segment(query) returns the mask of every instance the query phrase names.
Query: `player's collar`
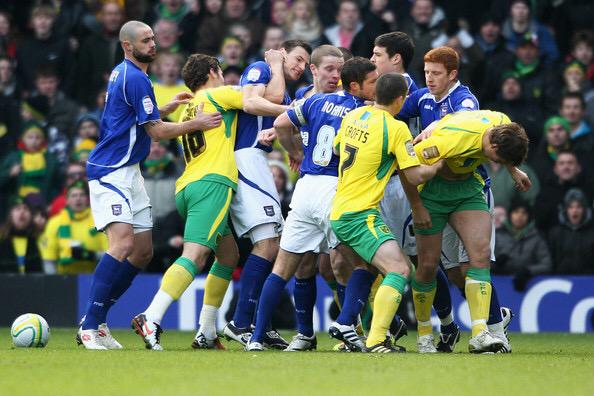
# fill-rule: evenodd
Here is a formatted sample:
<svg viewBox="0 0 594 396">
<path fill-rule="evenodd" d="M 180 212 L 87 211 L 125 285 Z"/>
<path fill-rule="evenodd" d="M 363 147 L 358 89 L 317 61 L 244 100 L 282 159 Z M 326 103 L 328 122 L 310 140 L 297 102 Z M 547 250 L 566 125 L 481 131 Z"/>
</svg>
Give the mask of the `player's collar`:
<svg viewBox="0 0 594 396">
<path fill-rule="evenodd" d="M 455 91 L 461 84 L 459 80 L 455 83 L 455 84 L 441 100 L 439 101 L 436 100 L 434 95 L 429 92 L 429 97 L 433 99 L 434 102 L 439 103 L 440 103 L 447 99 L 453 91 Z"/>
</svg>

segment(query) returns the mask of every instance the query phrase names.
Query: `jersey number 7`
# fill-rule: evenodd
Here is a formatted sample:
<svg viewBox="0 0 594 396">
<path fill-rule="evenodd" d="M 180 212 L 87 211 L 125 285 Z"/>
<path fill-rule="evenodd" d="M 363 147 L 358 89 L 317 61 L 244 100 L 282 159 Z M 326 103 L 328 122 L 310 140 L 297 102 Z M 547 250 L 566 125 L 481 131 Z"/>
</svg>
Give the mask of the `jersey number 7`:
<svg viewBox="0 0 594 396">
<path fill-rule="evenodd" d="M 344 171 L 350 168 L 353 164 L 355 160 L 358 150 L 358 148 L 354 146 L 347 144 L 345 144 L 344 150 L 347 156 L 343 163 L 342 164 L 341 169 L 341 173 L 344 173 Z"/>
</svg>

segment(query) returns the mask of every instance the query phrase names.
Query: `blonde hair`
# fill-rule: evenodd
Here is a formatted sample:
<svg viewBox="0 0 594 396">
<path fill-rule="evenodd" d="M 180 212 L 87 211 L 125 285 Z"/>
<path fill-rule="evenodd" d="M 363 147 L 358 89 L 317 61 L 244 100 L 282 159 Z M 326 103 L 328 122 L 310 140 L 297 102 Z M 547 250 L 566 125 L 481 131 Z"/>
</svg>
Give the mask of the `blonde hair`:
<svg viewBox="0 0 594 396">
<path fill-rule="evenodd" d="M 287 32 L 289 32 L 289 38 L 294 39 L 302 39 L 307 41 L 311 41 L 309 36 L 314 35 L 320 35 L 322 31 L 322 26 L 316 10 L 316 4 L 311 0 L 296 0 L 292 5 L 288 16 L 285 25 Z M 308 27 L 308 37 L 303 37 L 298 34 L 300 33 L 295 34 L 294 27 L 296 20 L 295 10 L 296 6 L 301 3 L 305 5 L 306 8 L 310 14 L 310 18 L 307 22 L 309 26 Z"/>
</svg>

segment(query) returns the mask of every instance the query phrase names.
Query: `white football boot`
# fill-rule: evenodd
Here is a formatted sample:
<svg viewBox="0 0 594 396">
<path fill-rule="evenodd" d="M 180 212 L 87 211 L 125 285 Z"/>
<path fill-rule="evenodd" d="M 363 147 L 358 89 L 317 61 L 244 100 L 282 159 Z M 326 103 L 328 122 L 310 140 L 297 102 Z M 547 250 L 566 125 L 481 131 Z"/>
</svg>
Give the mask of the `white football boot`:
<svg viewBox="0 0 594 396">
<path fill-rule="evenodd" d="M 421 353 L 436 353 L 438 352 L 436 347 L 434 343 L 434 338 L 433 334 L 429 334 L 422 336 L 418 336 L 417 341 L 418 352 Z"/>
</svg>

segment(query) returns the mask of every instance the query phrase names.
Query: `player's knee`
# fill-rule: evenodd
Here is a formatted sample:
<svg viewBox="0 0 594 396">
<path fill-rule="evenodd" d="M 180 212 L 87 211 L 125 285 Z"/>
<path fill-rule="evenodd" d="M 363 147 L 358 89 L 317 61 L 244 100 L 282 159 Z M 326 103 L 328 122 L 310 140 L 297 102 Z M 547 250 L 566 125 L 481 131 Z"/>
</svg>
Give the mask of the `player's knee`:
<svg viewBox="0 0 594 396">
<path fill-rule="evenodd" d="M 316 269 L 314 260 L 303 260 L 300 264 L 295 273 L 295 277 L 300 279 L 309 278 L 313 277 L 316 273 L 315 269 Z"/>
<path fill-rule="evenodd" d="M 267 260 L 271 262 L 275 260 L 276 256 L 277 256 L 279 247 L 278 238 L 268 238 L 255 242 L 252 253 Z"/>
<path fill-rule="evenodd" d="M 428 283 L 432 282 L 435 278 L 436 277 L 437 267 L 419 265 L 416 270 L 415 277 L 417 281 L 424 283 Z"/>
<path fill-rule="evenodd" d="M 122 261 L 131 256 L 134 250 L 134 241 L 133 236 L 129 238 L 126 237 L 115 240 L 109 242 L 111 242 L 108 252 L 110 255 L 120 261 Z"/>
</svg>

